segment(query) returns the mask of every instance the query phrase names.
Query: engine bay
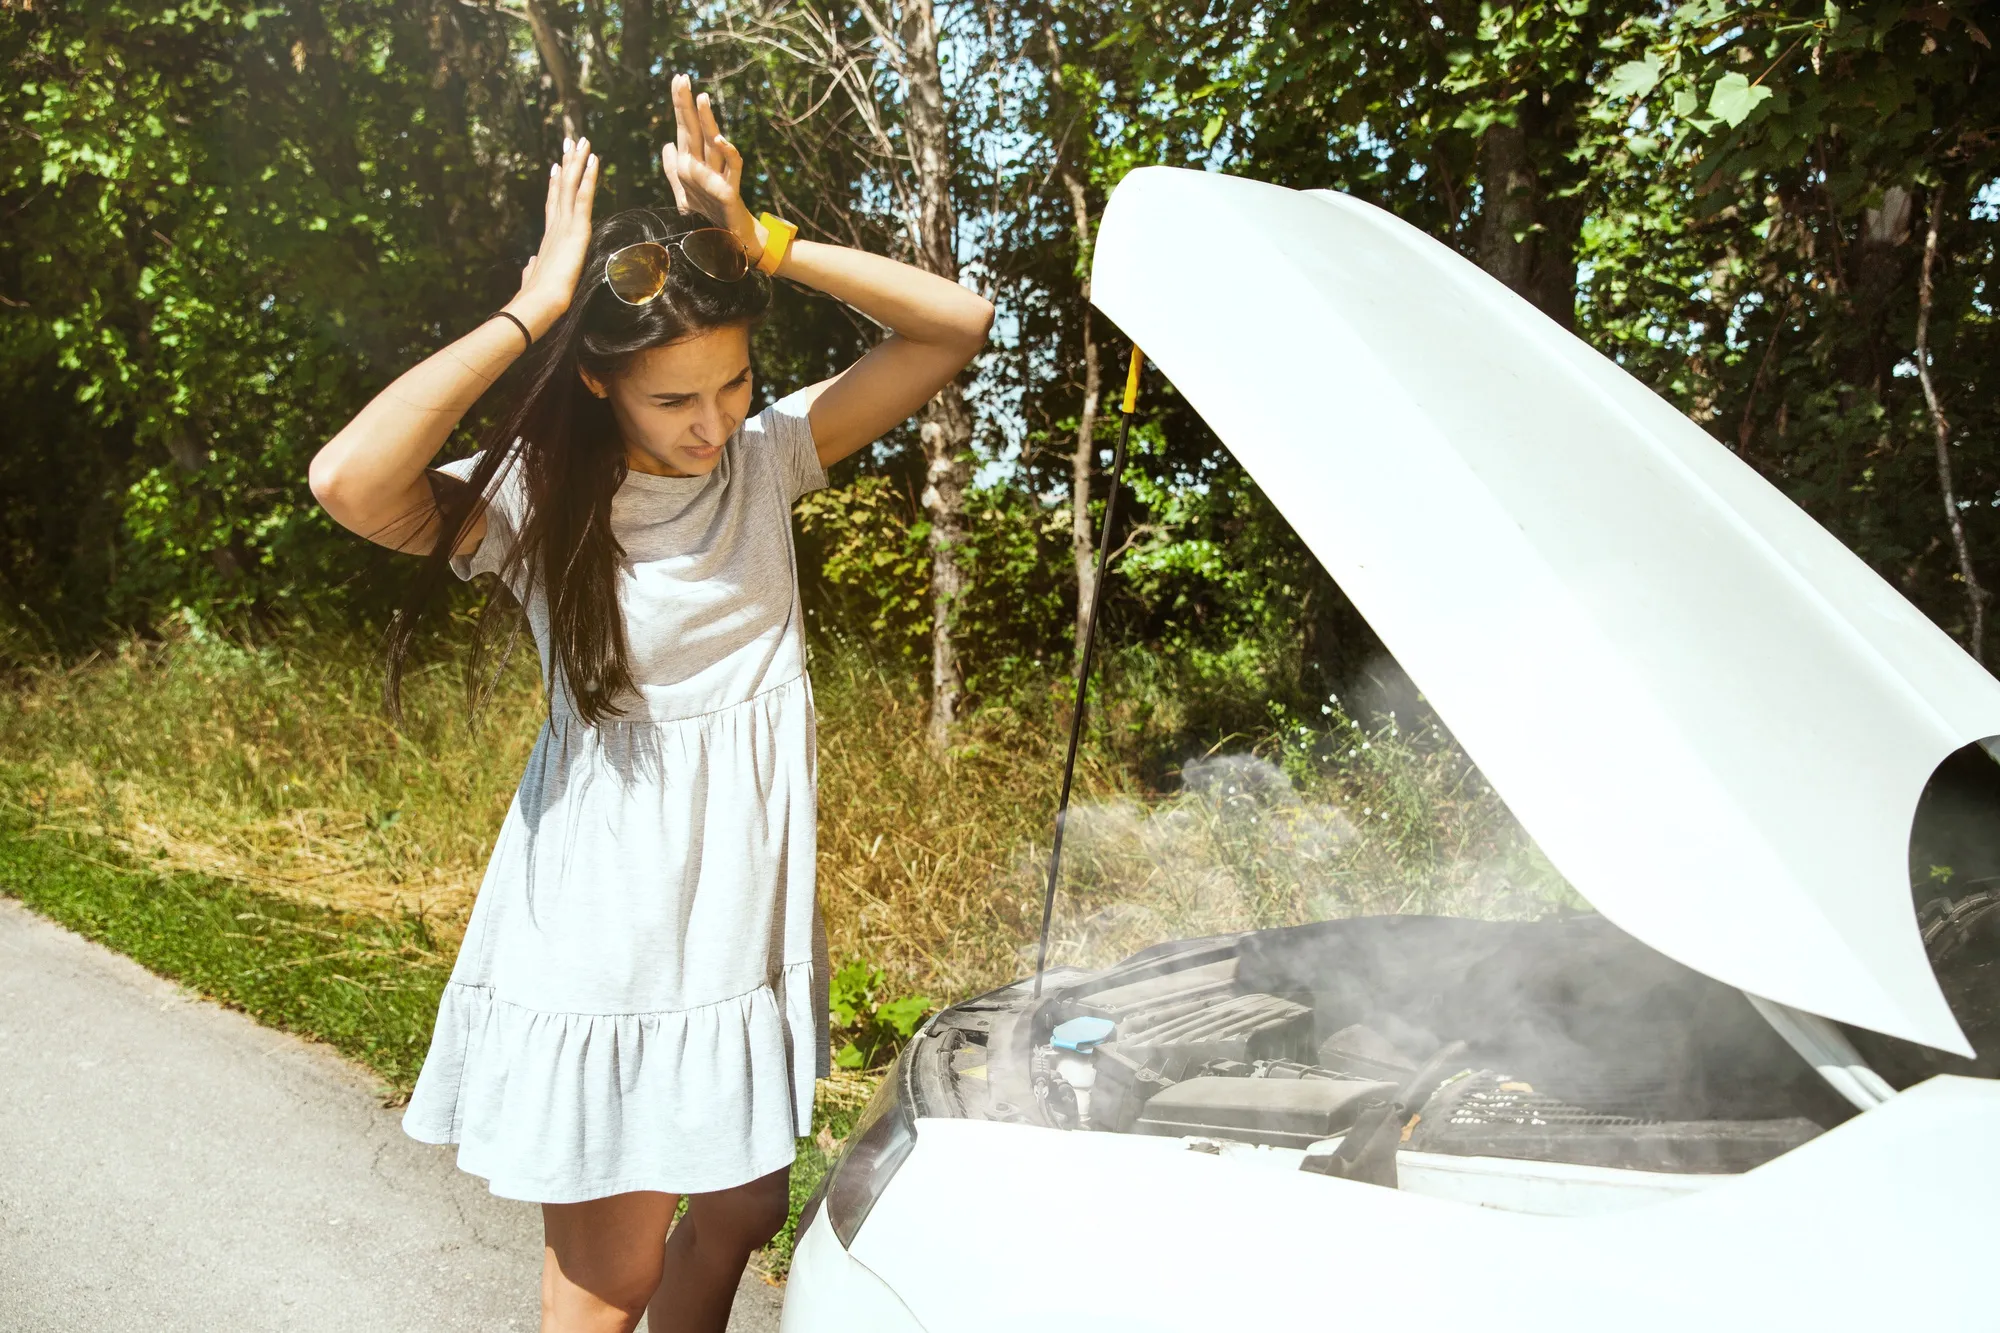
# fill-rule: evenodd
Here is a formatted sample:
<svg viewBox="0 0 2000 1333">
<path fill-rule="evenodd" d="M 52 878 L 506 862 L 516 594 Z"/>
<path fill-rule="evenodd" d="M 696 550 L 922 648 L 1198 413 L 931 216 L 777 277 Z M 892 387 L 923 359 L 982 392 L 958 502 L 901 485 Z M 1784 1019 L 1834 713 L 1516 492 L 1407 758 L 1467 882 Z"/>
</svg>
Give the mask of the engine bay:
<svg viewBox="0 0 2000 1333">
<path fill-rule="evenodd" d="M 911 1053 L 911 1083 L 923 1113 L 1016 1121 L 1075 1131 L 1154 1135 L 1304 1151 L 1303 1169 L 1394 1186 L 1398 1153 L 1444 1154 L 1695 1175 L 1740 1173 L 1787 1152 L 1855 1113 L 1735 990 L 1675 963 L 1593 915 L 1523 923 L 1383 915 L 1156 946 L 1103 971 L 1051 970 L 1038 1000 L 1026 981 L 944 1011 L 924 1029 Z"/>
</svg>

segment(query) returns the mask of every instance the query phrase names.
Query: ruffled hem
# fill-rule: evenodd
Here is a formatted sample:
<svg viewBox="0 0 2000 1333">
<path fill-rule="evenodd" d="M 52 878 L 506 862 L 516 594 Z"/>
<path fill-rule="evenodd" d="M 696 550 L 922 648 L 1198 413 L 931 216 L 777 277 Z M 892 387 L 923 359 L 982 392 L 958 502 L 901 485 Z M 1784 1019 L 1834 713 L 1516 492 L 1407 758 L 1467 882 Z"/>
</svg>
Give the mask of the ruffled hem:
<svg viewBox="0 0 2000 1333">
<path fill-rule="evenodd" d="M 810 962 L 785 966 L 777 983 L 698 1008 L 647 1013 L 589 1014 L 536 1011 L 499 998 L 489 986 L 452 982 L 445 989 L 428 1055 L 402 1122 L 405 1132 L 421 1142 L 459 1145 L 458 1166 L 486 1179 L 497 1196 L 543 1203 L 579 1202 L 633 1190 L 702 1193 L 738 1186 L 787 1166 L 811 1120 L 815 1078 L 824 1072 L 826 1041 L 814 1004 L 815 969 Z"/>
</svg>

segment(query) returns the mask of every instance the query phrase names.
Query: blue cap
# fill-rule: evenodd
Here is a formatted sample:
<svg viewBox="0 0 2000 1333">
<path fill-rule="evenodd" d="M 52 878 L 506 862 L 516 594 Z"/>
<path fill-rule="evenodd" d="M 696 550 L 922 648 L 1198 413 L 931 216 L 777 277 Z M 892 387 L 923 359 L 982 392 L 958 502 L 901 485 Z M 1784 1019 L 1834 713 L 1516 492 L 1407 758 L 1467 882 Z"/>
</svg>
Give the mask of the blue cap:
<svg viewBox="0 0 2000 1333">
<path fill-rule="evenodd" d="M 1051 1042 L 1056 1048 L 1088 1053 L 1098 1044 L 1109 1039 L 1116 1030 L 1116 1024 L 1112 1020 L 1095 1016 L 1083 1016 L 1068 1020 L 1056 1027 L 1051 1035 Z"/>
</svg>

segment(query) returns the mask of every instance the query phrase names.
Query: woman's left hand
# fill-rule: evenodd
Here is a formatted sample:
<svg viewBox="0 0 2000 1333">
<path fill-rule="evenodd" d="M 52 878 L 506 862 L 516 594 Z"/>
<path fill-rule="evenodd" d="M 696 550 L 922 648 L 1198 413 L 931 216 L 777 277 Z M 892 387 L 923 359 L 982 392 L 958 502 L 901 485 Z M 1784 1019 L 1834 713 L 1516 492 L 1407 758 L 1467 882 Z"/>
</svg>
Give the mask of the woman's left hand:
<svg viewBox="0 0 2000 1333">
<path fill-rule="evenodd" d="M 958 374 L 984 346 L 994 313 L 991 303 L 953 281 L 883 257 L 799 238 L 787 247 L 779 271 L 785 277 L 845 302 L 892 331 L 860 360 L 835 377 L 798 391 L 807 407 L 815 449 L 822 464 L 829 466 L 885 434 L 912 414 Z M 677 140 L 661 149 L 662 163 L 678 208 L 702 213 L 740 238 L 753 264 L 764 255 L 764 231 L 741 200 L 742 157 L 723 135 L 708 96 L 696 97 L 687 76 L 676 76 L 672 84 Z"/>
<path fill-rule="evenodd" d="M 741 200 L 742 155 L 722 134 L 708 94 L 694 95 L 690 78 L 683 74 L 675 76 L 671 84 L 677 139 L 661 149 L 662 165 L 679 210 L 699 212 L 735 234 L 744 245 L 753 266 L 763 255 L 763 231 Z"/>
</svg>

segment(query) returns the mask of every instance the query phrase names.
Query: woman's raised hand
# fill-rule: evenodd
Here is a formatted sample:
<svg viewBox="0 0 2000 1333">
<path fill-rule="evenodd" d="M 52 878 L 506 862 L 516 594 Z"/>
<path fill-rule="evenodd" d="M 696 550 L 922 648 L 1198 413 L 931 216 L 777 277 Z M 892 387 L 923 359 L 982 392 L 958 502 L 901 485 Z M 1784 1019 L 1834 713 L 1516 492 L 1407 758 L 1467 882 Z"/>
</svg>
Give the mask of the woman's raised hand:
<svg viewBox="0 0 2000 1333">
<path fill-rule="evenodd" d="M 709 95 L 695 96 L 689 76 L 676 74 L 671 84 L 677 137 L 661 149 L 662 165 L 679 210 L 701 213 L 736 235 L 744 243 L 753 264 L 762 256 L 762 232 L 740 197 L 743 161 L 739 150 L 722 135 Z"/>
<path fill-rule="evenodd" d="M 600 166 L 586 139 L 565 140 L 563 157 L 551 169 L 545 208 L 544 235 L 538 252 L 523 269 L 520 291 L 507 307 L 525 321 L 538 339 L 563 313 L 574 298 L 591 237 L 593 204 Z"/>
</svg>

